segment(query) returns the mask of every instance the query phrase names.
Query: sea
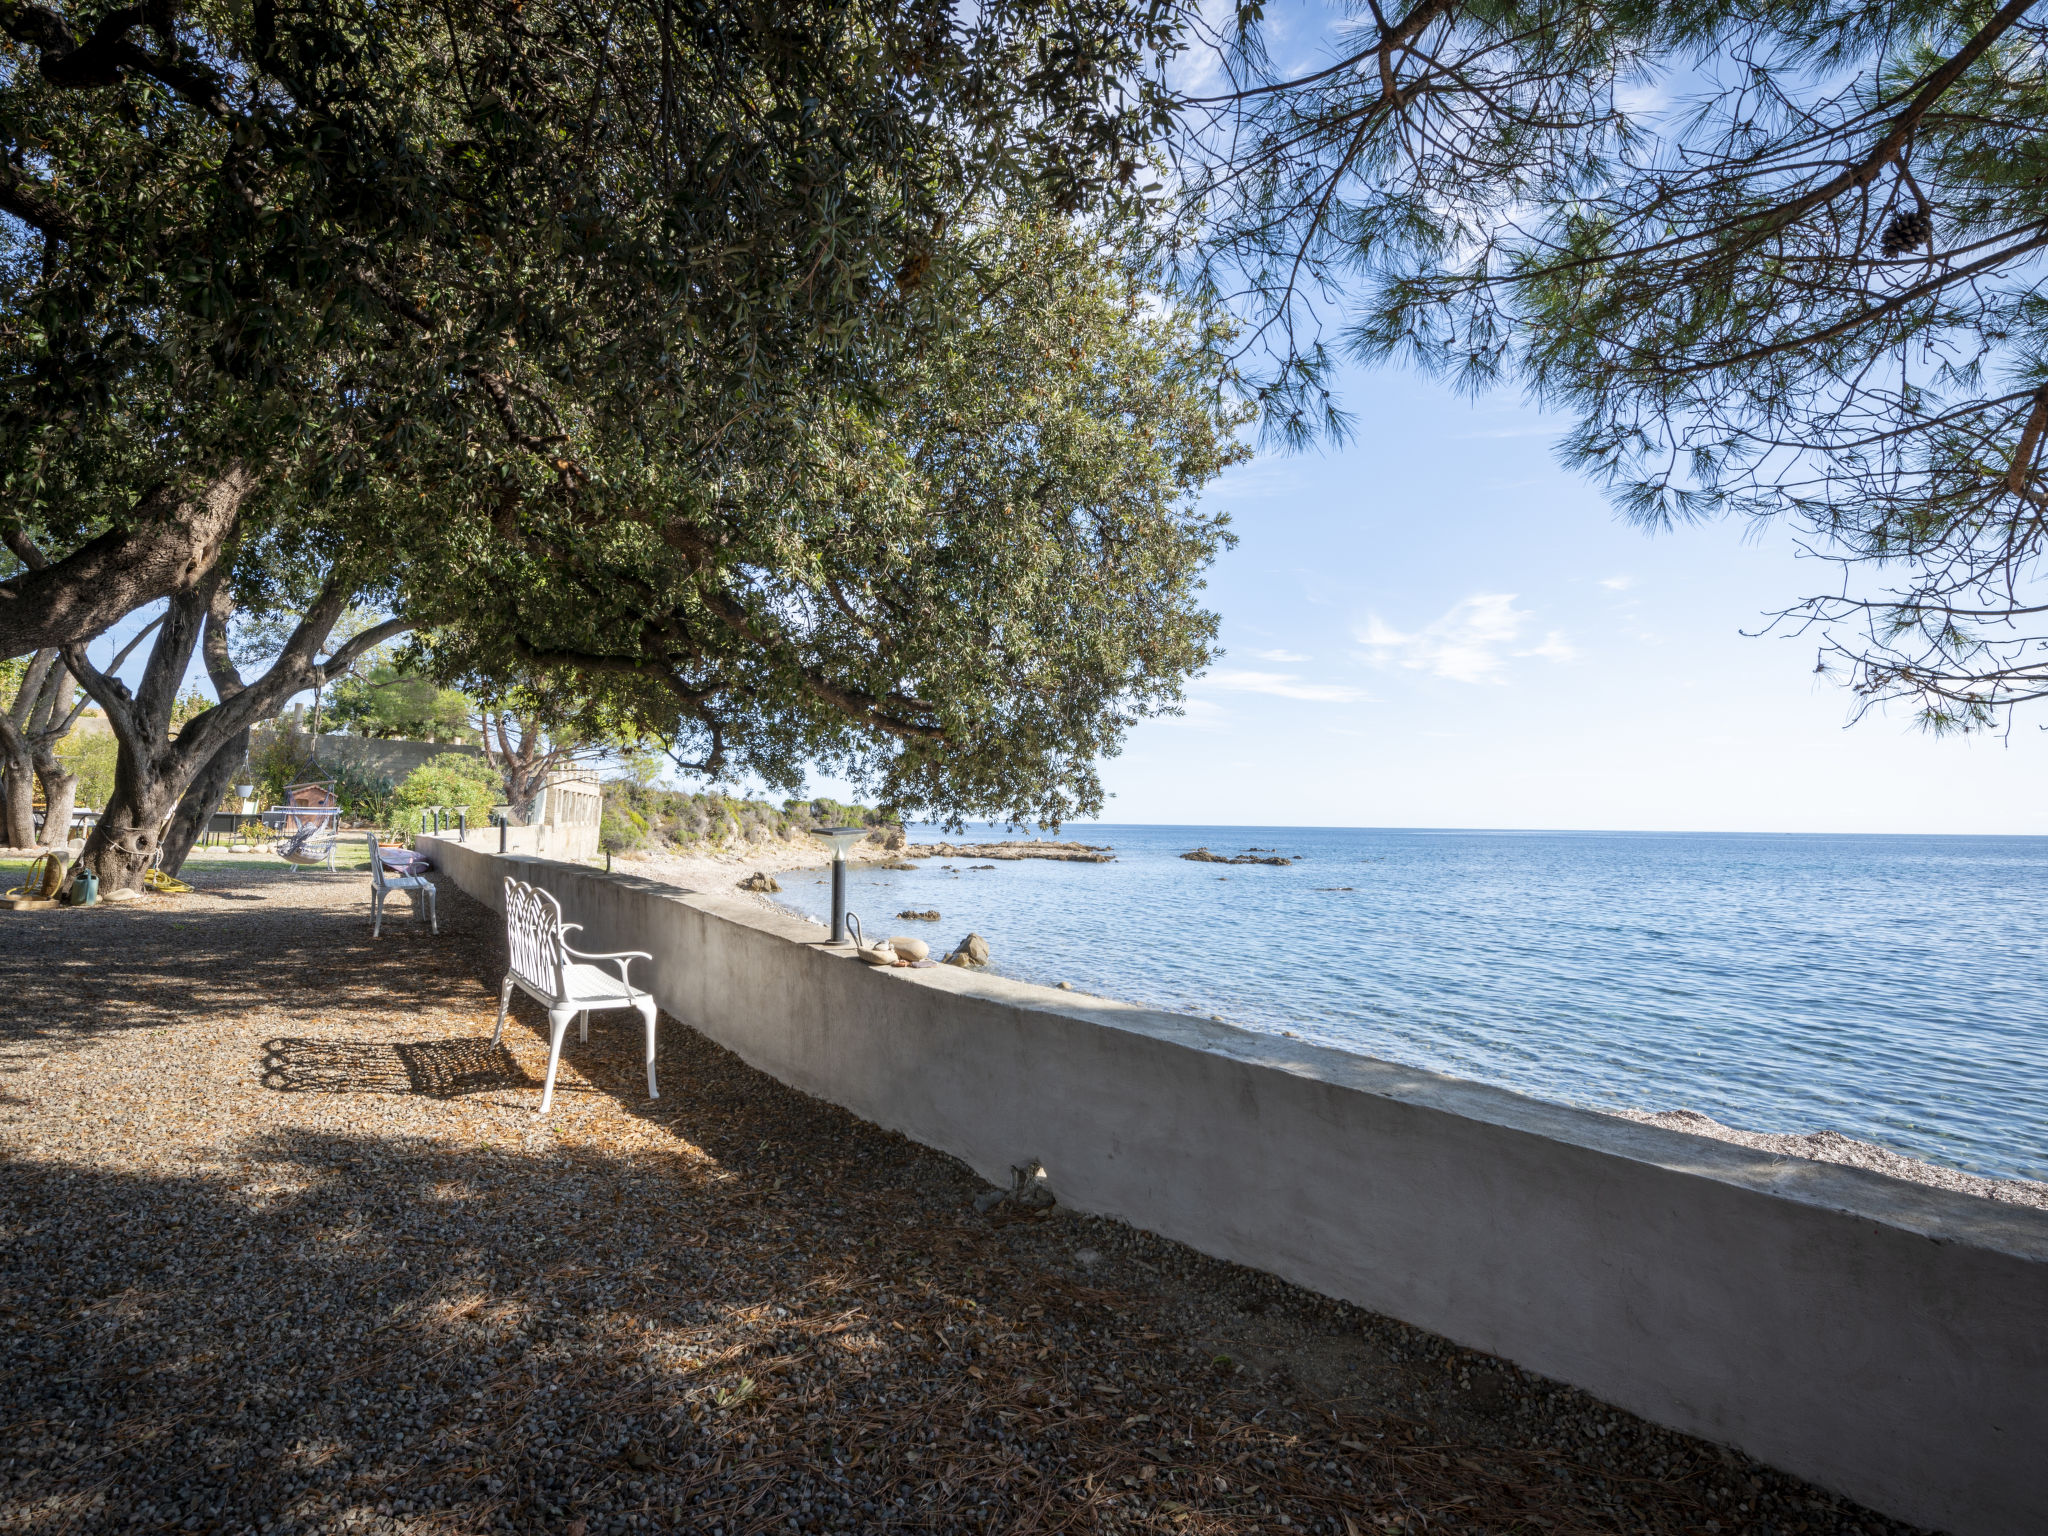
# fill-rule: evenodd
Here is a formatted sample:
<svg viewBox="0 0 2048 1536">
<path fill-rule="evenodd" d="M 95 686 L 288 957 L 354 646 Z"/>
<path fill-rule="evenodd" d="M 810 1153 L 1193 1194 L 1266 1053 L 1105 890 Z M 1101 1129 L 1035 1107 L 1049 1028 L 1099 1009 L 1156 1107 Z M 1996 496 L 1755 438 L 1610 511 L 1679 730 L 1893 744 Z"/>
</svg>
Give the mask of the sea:
<svg viewBox="0 0 2048 1536">
<path fill-rule="evenodd" d="M 988 939 L 996 973 L 1210 1018 L 1496 1085 L 1544 1100 L 1598 1109 L 1697 1110 L 1734 1127 L 1773 1132 L 1831 1130 L 1981 1174 L 2048 1180 L 2048 838 L 1709 834 L 1118 825 L 1068 826 L 1059 836 L 1113 849 L 1111 864 L 926 859 L 915 871 L 853 867 L 848 899 L 870 938 L 910 932 L 941 954 L 972 930 Z M 827 876 L 796 870 L 781 876 L 785 906 L 822 921 L 830 914 Z M 1290 864 L 1217 866 L 1180 857 L 1200 846 L 1225 857 L 1256 849 Z M 1004 833 L 972 829 L 950 841 L 997 841 Z M 940 911 L 938 923 L 898 919 L 899 911 Z M 937 828 L 910 828 L 913 843 L 947 838 Z"/>
</svg>

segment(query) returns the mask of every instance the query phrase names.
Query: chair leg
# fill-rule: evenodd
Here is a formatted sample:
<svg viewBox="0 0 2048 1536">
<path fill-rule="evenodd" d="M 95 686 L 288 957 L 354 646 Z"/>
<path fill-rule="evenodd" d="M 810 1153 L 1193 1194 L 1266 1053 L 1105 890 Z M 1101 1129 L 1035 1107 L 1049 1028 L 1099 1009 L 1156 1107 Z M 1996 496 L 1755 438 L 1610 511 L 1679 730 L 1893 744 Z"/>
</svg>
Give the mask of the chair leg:
<svg viewBox="0 0 2048 1536">
<path fill-rule="evenodd" d="M 646 1067 L 649 1098 L 654 1099 L 659 1097 L 656 1076 L 655 1058 L 656 1052 L 656 1004 L 650 998 L 636 1005 L 645 1022 L 646 1032 Z"/>
<path fill-rule="evenodd" d="M 431 932 L 438 936 L 438 922 L 436 898 L 436 889 L 429 884 L 425 888 Z"/>
<path fill-rule="evenodd" d="M 551 1044 L 542 1103 L 538 1114 L 544 1115 L 549 1112 L 563 1043 L 571 1016 L 571 1010 L 550 1010 Z"/>
<path fill-rule="evenodd" d="M 501 984 L 500 1003 L 491 1041 L 495 1045 L 499 1042 L 509 1006 L 509 1000 L 514 984 L 512 977 L 508 974 Z"/>
<path fill-rule="evenodd" d="M 578 1015 L 579 1043 L 587 1043 L 588 1037 L 588 1024 L 590 1011 L 586 1009 Z"/>
<path fill-rule="evenodd" d="M 381 937 L 381 922 L 383 898 L 383 892 L 373 890 L 372 900 L 373 904 L 373 938 Z"/>
</svg>

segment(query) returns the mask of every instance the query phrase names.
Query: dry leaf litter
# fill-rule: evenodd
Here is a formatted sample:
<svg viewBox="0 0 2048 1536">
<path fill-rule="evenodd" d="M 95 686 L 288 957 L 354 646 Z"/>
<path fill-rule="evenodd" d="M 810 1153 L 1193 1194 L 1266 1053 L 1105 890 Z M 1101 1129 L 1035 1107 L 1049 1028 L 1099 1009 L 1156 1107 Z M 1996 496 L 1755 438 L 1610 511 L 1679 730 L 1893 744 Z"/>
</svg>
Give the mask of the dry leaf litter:
<svg viewBox="0 0 2048 1536">
<path fill-rule="evenodd" d="M 504 948 L 496 917 L 442 881 L 438 939 L 395 902 L 382 941 L 370 939 L 365 878 L 241 862 L 197 865 L 194 896 L 1 918 L 0 1142 L 9 1160 L 0 1207 L 0 1532 L 296 1533 L 965 1532 L 1385 1533 L 1390 1532 L 1892 1534 L 1906 1529 L 1809 1486 L 1429 1335 L 1114 1223 L 1001 1201 L 961 1165 L 777 1084 L 673 1021 L 663 1020 L 660 1101 L 645 1099 L 630 1013 L 597 1017 L 586 1045 L 569 1040 L 555 1114 L 534 1119 L 545 1056 L 538 1012 L 521 1004 L 499 1050 L 488 1045 Z"/>
</svg>

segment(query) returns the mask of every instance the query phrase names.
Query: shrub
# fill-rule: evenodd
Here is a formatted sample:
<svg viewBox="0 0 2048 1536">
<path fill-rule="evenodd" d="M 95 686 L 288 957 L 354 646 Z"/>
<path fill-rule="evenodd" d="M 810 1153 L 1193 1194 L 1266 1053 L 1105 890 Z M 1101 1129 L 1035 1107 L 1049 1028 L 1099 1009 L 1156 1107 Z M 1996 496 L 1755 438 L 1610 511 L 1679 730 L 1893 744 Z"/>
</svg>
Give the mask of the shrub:
<svg viewBox="0 0 2048 1536">
<path fill-rule="evenodd" d="M 343 817 L 352 821 L 370 823 L 399 830 L 395 812 L 396 788 L 389 778 L 353 762 L 344 762 L 324 772 L 324 776 L 332 779 Z"/>
<path fill-rule="evenodd" d="M 471 826 L 484 826 L 503 798 L 503 783 L 498 773 L 478 756 L 464 753 L 443 753 L 427 760 L 405 777 L 390 801 L 390 814 L 395 830 L 416 830 L 422 810 L 435 806 L 466 810 Z"/>
<path fill-rule="evenodd" d="M 624 854 L 640 846 L 647 839 L 648 822 L 631 807 L 607 803 L 600 823 L 599 842 L 603 851 L 613 854 Z"/>
<path fill-rule="evenodd" d="M 115 738 L 106 731 L 88 732 L 75 727 L 56 747 L 56 755 L 67 771 L 79 776 L 75 791 L 75 804 L 80 807 L 97 809 L 105 806 L 113 788 L 118 747 Z"/>
</svg>

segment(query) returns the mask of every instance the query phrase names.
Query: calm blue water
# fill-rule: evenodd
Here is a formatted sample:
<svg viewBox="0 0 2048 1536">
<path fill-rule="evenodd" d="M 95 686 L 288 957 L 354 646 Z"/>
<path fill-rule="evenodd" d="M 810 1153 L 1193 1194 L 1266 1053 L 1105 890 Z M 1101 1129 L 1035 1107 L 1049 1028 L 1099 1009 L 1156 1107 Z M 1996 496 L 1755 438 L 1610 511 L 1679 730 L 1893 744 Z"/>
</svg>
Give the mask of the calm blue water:
<svg viewBox="0 0 2048 1536">
<path fill-rule="evenodd" d="M 2048 1179 L 2048 839 L 1136 827 L 1069 827 L 1064 836 L 1116 848 L 1114 865 L 1006 862 L 984 871 L 930 860 L 916 872 L 854 871 L 848 899 L 872 936 L 913 932 L 941 951 L 973 929 L 990 940 L 997 972 L 1208 1016 L 1593 1108 L 1696 1109 L 1735 1126 L 1775 1132 L 1830 1129 L 1982 1173 Z M 1293 867 L 1215 867 L 1177 857 L 1200 844 L 1224 855 L 1255 845 L 1298 857 Z M 821 920 L 830 910 L 825 876 L 784 875 L 784 903 Z M 898 922 L 899 909 L 940 909 L 938 924 Z"/>
</svg>

